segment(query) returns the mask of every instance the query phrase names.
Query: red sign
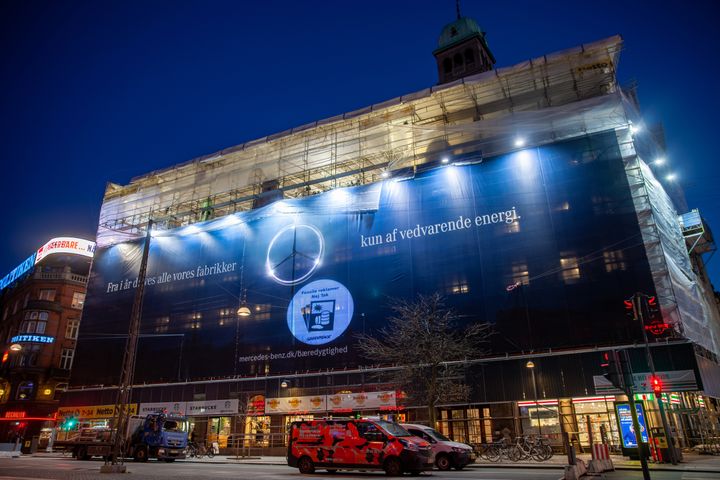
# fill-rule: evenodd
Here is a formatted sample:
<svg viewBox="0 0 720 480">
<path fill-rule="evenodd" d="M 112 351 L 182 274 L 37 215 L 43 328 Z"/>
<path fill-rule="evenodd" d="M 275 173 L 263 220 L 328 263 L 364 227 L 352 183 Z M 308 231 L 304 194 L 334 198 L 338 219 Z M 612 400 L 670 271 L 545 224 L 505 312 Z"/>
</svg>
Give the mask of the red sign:
<svg viewBox="0 0 720 480">
<path fill-rule="evenodd" d="M 666 332 L 671 326 L 667 323 L 655 322 L 644 326 L 646 331 L 648 331 L 654 335 L 660 335 Z"/>
<path fill-rule="evenodd" d="M 5 414 L 5 418 L 19 419 L 24 418 L 25 418 L 26 414 L 26 412 L 22 411 L 7 411 Z"/>
</svg>

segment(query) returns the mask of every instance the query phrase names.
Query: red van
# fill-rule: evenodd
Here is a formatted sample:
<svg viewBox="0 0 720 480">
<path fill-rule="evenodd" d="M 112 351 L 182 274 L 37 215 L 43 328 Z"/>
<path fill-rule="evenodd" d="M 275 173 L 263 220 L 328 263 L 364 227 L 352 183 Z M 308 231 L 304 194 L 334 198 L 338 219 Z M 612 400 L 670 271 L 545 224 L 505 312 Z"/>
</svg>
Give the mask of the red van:
<svg viewBox="0 0 720 480">
<path fill-rule="evenodd" d="M 432 470 L 434 461 L 430 444 L 426 441 L 412 435 L 396 423 L 380 420 L 356 419 L 322 419 L 318 420 L 293 422 L 290 426 L 287 459 L 288 465 L 299 469 L 300 473 L 312 474 L 317 466 L 332 473 L 338 470 L 363 469 L 383 469 L 388 475 L 396 476 L 406 472 L 416 475 L 425 470 Z"/>
</svg>

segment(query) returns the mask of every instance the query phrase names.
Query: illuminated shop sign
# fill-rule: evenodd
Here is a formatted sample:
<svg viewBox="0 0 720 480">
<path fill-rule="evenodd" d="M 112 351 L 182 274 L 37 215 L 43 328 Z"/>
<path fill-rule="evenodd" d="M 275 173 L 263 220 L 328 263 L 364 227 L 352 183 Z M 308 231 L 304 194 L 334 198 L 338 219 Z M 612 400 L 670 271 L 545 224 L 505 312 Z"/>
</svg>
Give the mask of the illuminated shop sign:
<svg viewBox="0 0 720 480">
<path fill-rule="evenodd" d="M 8 286 L 29 270 L 48 255 L 60 253 L 81 255 L 88 257 L 93 257 L 96 246 L 95 242 L 73 237 L 58 237 L 50 240 L 24 261 L 4 277 L 0 281 L 0 291 Z"/>
<path fill-rule="evenodd" d="M 24 411 L 7 411 L 4 418 L 11 419 L 21 419 L 26 417 L 26 412 Z"/>
<path fill-rule="evenodd" d="M 54 342 L 54 337 L 50 336 L 36 335 L 18 335 L 11 338 L 11 343 L 45 343 L 49 344 Z"/>
<path fill-rule="evenodd" d="M 93 257 L 96 245 L 95 242 L 77 238 L 69 237 L 58 237 L 50 240 L 44 245 L 37 250 L 35 264 L 39 262 L 48 255 L 61 253 L 83 255 L 81 256 Z"/>
<path fill-rule="evenodd" d="M 8 274 L 0 280 L 0 289 L 3 289 L 29 270 L 35 265 L 36 261 L 36 254 L 34 253 L 14 269 Z"/>
</svg>

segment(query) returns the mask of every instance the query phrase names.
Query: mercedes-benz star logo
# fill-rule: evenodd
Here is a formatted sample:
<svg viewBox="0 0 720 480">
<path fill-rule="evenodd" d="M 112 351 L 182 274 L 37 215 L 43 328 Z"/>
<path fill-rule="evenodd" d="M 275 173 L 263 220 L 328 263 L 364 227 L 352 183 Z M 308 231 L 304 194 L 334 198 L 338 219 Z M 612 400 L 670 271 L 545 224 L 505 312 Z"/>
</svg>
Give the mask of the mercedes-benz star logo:
<svg viewBox="0 0 720 480">
<path fill-rule="evenodd" d="M 277 282 L 284 285 L 293 285 L 302 282 L 311 276 L 320 264 L 324 249 L 324 241 L 321 233 L 313 226 L 304 225 L 289 225 L 283 228 L 274 236 L 269 245 L 267 253 L 266 264 L 267 273 Z"/>
</svg>

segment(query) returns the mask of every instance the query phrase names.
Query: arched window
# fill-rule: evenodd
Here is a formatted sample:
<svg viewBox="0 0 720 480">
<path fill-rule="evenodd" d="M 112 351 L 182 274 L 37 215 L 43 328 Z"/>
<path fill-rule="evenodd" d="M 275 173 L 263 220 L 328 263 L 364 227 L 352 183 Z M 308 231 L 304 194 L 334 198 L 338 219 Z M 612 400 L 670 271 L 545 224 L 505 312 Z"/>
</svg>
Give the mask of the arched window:
<svg viewBox="0 0 720 480">
<path fill-rule="evenodd" d="M 466 49 L 464 53 L 464 57 L 466 65 L 467 64 L 473 64 L 475 63 L 475 59 L 474 52 L 470 49 Z"/>
<path fill-rule="evenodd" d="M 18 385 L 17 396 L 16 398 L 19 400 L 27 400 L 32 398 L 34 387 L 34 383 L 31 381 L 23 381 Z"/>
<path fill-rule="evenodd" d="M 463 63 L 463 58 L 461 54 L 458 53 L 454 55 L 453 59 L 454 67 L 457 68 L 462 67 L 464 62 Z"/>
<path fill-rule="evenodd" d="M 443 71 L 446 73 L 450 73 L 452 70 L 452 62 L 450 58 L 445 58 L 443 61 Z"/>
</svg>

